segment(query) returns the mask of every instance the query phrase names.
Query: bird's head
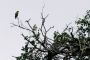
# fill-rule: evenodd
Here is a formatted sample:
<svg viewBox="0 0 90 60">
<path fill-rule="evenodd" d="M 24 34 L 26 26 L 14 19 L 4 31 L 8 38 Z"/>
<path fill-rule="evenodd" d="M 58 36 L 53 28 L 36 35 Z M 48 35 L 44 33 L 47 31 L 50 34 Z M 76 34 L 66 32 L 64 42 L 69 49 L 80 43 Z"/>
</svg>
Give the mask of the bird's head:
<svg viewBox="0 0 90 60">
<path fill-rule="evenodd" d="M 17 13 L 19 12 L 18 10 Z"/>
</svg>

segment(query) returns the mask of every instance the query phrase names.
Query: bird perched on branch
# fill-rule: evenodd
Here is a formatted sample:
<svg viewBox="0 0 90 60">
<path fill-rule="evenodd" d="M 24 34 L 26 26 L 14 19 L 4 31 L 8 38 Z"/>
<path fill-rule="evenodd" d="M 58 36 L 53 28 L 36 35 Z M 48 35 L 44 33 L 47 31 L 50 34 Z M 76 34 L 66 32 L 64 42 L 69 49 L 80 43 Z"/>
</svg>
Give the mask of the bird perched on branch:
<svg viewBox="0 0 90 60">
<path fill-rule="evenodd" d="M 16 11 L 15 15 L 15 19 L 18 17 L 19 11 Z"/>
</svg>

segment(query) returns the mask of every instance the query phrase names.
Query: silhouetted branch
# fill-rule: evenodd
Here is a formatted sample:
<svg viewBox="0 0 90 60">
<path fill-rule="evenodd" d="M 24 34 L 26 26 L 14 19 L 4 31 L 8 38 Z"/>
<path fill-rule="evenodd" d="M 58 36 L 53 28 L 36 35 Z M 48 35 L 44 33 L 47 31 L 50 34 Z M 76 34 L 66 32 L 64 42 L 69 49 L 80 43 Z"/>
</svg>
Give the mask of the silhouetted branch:
<svg viewBox="0 0 90 60">
<path fill-rule="evenodd" d="M 55 27 L 53 26 L 54 27 L 50 27 L 46 32 L 46 33 L 52 29 L 53 28 Z"/>
<path fill-rule="evenodd" d="M 29 23 L 31 19 L 25 21 L 27 22 L 27 23 L 30 28 L 33 29 L 30 24 L 31 23 Z"/>
<path fill-rule="evenodd" d="M 31 31 L 31 30 L 25 27 L 23 27 L 19 25 L 17 25 L 13 23 L 10 23 L 14 26 L 16 26 L 22 29 L 26 30 Z"/>
<path fill-rule="evenodd" d="M 48 52 L 41 49 L 39 47 L 38 49 L 36 45 L 32 44 L 32 42 L 26 38 L 26 35 L 25 37 L 22 33 L 21 35 L 25 38 L 24 39 L 34 46 L 34 48 L 35 48 L 42 52 Z"/>
</svg>

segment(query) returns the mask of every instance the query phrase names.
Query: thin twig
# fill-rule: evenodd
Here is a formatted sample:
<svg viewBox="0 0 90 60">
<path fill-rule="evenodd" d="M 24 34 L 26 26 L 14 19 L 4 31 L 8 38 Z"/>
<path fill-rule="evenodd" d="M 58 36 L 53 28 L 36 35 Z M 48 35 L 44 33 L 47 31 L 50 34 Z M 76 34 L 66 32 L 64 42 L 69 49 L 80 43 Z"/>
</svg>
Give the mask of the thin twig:
<svg viewBox="0 0 90 60">
<path fill-rule="evenodd" d="M 46 33 L 52 29 L 53 28 L 55 27 L 53 26 L 54 27 L 50 27 L 46 32 Z"/>
<path fill-rule="evenodd" d="M 33 29 L 30 24 L 31 23 L 29 23 L 31 19 L 25 21 L 27 22 L 27 23 L 30 28 Z"/>
<path fill-rule="evenodd" d="M 31 31 L 30 29 L 23 27 L 19 25 L 17 25 L 13 23 L 10 23 L 13 25 L 26 30 Z"/>
</svg>

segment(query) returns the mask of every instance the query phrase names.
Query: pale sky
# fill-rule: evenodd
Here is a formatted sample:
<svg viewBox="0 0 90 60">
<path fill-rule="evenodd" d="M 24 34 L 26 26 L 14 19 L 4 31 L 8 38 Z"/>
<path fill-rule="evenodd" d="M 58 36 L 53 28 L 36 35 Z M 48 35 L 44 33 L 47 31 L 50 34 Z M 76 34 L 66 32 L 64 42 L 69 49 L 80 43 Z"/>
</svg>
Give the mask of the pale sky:
<svg viewBox="0 0 90 60">
<path fill-rule="evenodd" d="M 81 16 L 82 16 L 87 12 L 85 11 L 90 9 L 90 0 L 0 0 L 0 60 L 14 60 L 16 59 L 11 56 L 18 56 L 20 54 L 21 50 L 20 50 L 22 47 L 24 43 L 23 40 L 22 36 L 20 34 L 22 33 L 21 30 L 15 27 L 12 28 L 11 26 L 13 25 L 9 24 L 13 22 L 16 23 L 16 20 L 14 19 L 14 15 L 17 10 L 21 11 L 20 12 L 19 16 L 20 18 L 20 20 L 24 21 L 30 18 L 32 19 L 31 21 L 32 25 L 34 23 L 39 25 L 41 21 L 40 17 L 41 19 L 41 16 L 40 15 L 43 4 L 45 3 L 45 7 L 44 11 L 45 15 L 49 13 L 49 18 L 48 16 L 46 23 L 48 28 L 48 26 L 55 26 L 55 30 L 59 30 L 62 31 L 62 30 L 66 25 L 67 24 L 72 22 L 72 23 L 78 18 Z"/>
</svg>

